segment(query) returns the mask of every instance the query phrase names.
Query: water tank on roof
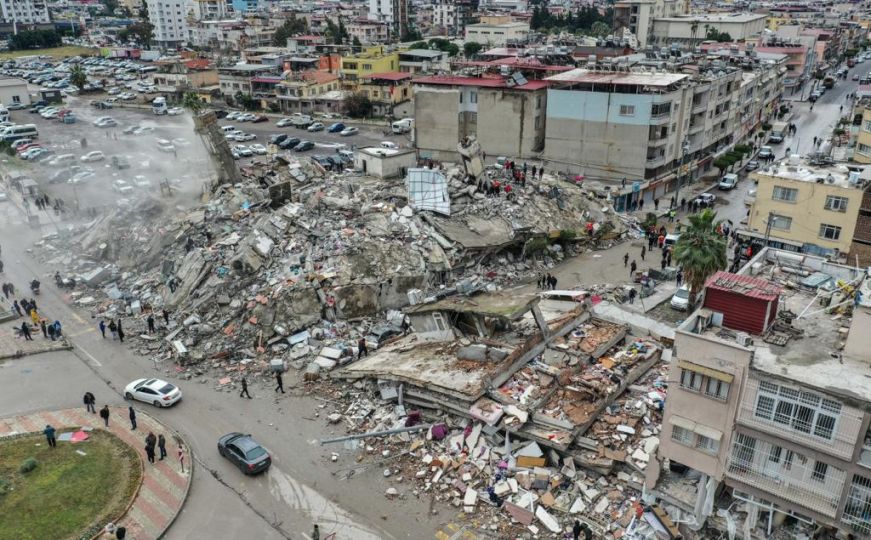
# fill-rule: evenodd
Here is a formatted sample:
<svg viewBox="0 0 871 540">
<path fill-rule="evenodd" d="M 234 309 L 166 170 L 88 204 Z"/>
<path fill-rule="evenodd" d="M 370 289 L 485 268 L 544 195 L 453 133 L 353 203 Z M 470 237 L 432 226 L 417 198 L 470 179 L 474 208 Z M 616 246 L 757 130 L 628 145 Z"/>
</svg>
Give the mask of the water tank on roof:
<svg viewBox="0 0 871 540">
<path fill-rule="evenodd" d="M 860 181 L 860 172 L 856 171 L 850 171 L 848 178 L 851 185 L 855 185 L 859 183 Z"/>
</svg>

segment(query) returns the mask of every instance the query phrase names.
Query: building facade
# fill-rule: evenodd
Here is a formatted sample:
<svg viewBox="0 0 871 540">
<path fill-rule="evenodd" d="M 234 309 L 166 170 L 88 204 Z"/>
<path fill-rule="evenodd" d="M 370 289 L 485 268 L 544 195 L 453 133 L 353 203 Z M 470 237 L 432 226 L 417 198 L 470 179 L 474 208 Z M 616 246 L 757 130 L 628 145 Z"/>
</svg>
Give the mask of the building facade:
<svg viewBox="0 0 871 540">
<path fill-rule="evenodd" d="M 516 21 L 496 24 L 486 23 L 469 24 L 465 28 L 465 37 L 466 41 L 476 42 L 489 46 L 504 46 L 508 44 L 522 44 L 527 42 L 530 29 L 529 24 L 525 22 Z"/>
<path fill-rule="evenodd" d="M 0 16 L 5 23 L 24 24 L 24 25 L 35 24 L 46 24 L 51 22 L 48 7 L 48 2 L 44 0 L 0 0 Z"/>
<path fill-rule="evenodd" d="M 708 39 L 707 35 L 709 31 L 728 34 L 734 40 L 744 40 L 757 36 L 766 28 L 766 15 L 751 13 L 724 13 L 722 14 L 704 14 L 675 17 L 661 17 L 654 19 L 649 44 L 659 46 L 668 46 L 674 43 L 696 44 Z"/>
<path fill-rule="evenodd" d="M 399 66 L 399 53 L 387 51 L 383 45 L 369 48 L 358 54 L 344 57 L 343 56 L 340 73 L 344 83 L 348 86 L 355 86 L 359 80 L 361 80 L 367 76 L 377 73 L 397 71 Z"/>
<path fill-rule="evenodd" d="M 159 47 L 174 48 L 187 44 L 189 31 L 187 21 L 188 9 L 185 0 L 147 0 L 148 16 L 150 22 L 154 28 L 153 40 Z"/>
<path fill-rule="evenodd" d="M 625 29 L 636 37 L 639 48 L 646 48 L 650 43 L 653 31 L 654 19 L 660 17 L 673 17 L 688 13 L 690 3 L 686 0 L 621 0 L 614 3 L 614 31 Z"/>
<path fill-rule="evenodd" d="M 368 17 L 374 21 L 383 22 L 388 24 L 392 39 L 398 39 L 407 32 L 409 23 L 408 0 L 369 0 L 369 4 Z"/>
</svg>

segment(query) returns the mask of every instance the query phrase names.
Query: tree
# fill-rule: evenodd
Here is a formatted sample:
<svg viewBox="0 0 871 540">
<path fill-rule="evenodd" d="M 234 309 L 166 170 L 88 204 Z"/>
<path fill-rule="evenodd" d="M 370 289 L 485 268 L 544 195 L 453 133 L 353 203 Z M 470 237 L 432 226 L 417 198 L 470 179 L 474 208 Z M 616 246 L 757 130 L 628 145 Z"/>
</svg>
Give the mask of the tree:
<svg viewBox="0 0 871 540">
<path fill-rule="evenodd" d="M 471 57 L 475 55 L 483 49 L 483 45 L 476 42 L 471 41 L 464 43 L 463 50 L 465 57 Z"/>
<path fill-rule="evenodd" d="M 247 110 L 256 110 L 259 106 L 259 102 L 255 99 L 249 94 L 244 94 L 240 91 L 234 95 L 234 99 L 237 104 L 243 108 Z"/>
<path fill-rule="evenodd" d="M 273 38 L 273 45 L 283 47 L 287 45 L 287 39 L 296 35 L 307 32 L 308 26 L 305 19 L 297 19 L 294 14 L 291 14 L 289 18 L 279 27 L 277 28 Z"/>
<path fill-rule="evenodd" d="M 146 21 L 142 21 L 133 24 L 122 30 L 118 33 L 118 37 L 122 42 L 131 41 L 136 42 L 147 48 L 150 47 L 153 37 L 154 26 L 150 23 Z"/>
<path fill-rule="evenodd" d="M 196 93 L 192 92 L 186 92 L 183 97 L 182 106 L 190 111 L 195 115 L 203 109 L 204 105 L 203 101 Z"/>
<path fill-rule="evenodd" d="M 690 302 L 694 303 L 697 295 L 702 289 L 707 279 L 717 271 L 725 268 L 727 264 L 727 246 L 726 239 L 716 231 L 720 222 L 715 220 L 717 214 L 709 209 L 705 209 L 701 213 L 689 216 L 689 224 L 682 232 L 674 248 L 674 259 L 682 267 L 686 283 L 690 284 Z"/>
<path fill-rule="evenodd" d="M 611 27 L 607 24 L 601 21 L 595 21 L 591 26 L 591 34 L 595 36 L 602 37 L 606 36 L 611 32 Z"/>
<path fill-rule="evenodd" d="M 347 114 L 353 118 L 361 118 L 368 117 L 372 113 L 373 106 L 369 98 L 365 94 L 359 93 L 354 93 L 345 98 L 344 103 L 344 107 Z"/>
<path fill-rule="evenodd" d="M 405 32 L 401 37 L 400 42 L 418 41 L 423 39 L 421 32 L 415 28 L 408 28 Z"/>
<path fill-rule="evenodd" d="M 87 83 L 87 76 L 84 69 L 80 64 L 75 64 L 72 68 L 70 72 L 70 83 L 75 86 L 82 90 Z"/>
<path fill-rule="evenodd" d="M 456 56 L 459 52 L 459 46 L 446 39 L 442 38 L 432 38 L 424 48 L 434 48 L 443 52 L 448 52 L 449 56 Z"/>
<path fill-rule="evenodd" d="M 361 41 L 360 41 L 358 36 L 354 36 L 352 41 L 352 45 L 354 52 L 362 52 L 363 47 Z"/>
<path fill-rule="evenodd" d="M 715 28 L 709 25 L 705 25 L 706 33 L 705 40 L 712 40 L 718 42 L 733 42 L 732 38 L 730 34 L 726 32 L 720 32 Z"/>
<path fill-rule="evenodd" d="M 23 30 L 11 36 L 8 42 L 8 48 L 11 50 L 36 49 L 57 47 L 62 44 L 61 34 L 53 30 Z"/>
</svg>

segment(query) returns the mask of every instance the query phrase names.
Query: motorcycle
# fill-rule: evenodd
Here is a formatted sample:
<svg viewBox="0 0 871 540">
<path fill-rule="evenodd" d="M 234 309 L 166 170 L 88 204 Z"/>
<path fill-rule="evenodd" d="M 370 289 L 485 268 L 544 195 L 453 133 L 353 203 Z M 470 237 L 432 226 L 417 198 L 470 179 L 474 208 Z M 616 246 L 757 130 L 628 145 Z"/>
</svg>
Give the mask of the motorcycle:
<svg viewBox="0 0 871 540">
<path fill-rule="evenodd" d="M 71 277 L 69 278 L 62 278 L 59 273 L 56 273 L 54 277 L 57 287 L 63 289 L 74 289 L 76 285 L 75 279 Z"/>
</svg>

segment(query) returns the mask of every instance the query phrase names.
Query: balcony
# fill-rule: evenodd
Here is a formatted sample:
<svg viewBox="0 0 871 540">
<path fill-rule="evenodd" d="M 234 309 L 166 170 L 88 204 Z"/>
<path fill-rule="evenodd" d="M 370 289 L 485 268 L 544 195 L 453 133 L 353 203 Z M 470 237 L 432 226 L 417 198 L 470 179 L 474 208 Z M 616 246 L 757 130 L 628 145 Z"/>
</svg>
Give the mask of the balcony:
<svg viewBox="0 0 871 540">
<path fill-rule="evenodd" d="M 691 133 L 696 133 L 701 131 L 704 130 L 705 126 L 704 120 L 700 122 L 696 123 L 691 122 L 689 126 L 688 133 L 693 134 Z"/>
<path fill-rule="evenodd" d="M 663 165 L 666 160 L 664 153 L 661 155 L 654 155 L 652 156 L 648 155 L 646 160 L 647 166 L 656 166 Z"/>
<path fill-rule="evenodd" d="M 708 101 L 701 101 L 697 103 L 693 102 L 691 110 L 692 114 L 696 114 L 706 112 L 708 105 Z"/>
</svg>

